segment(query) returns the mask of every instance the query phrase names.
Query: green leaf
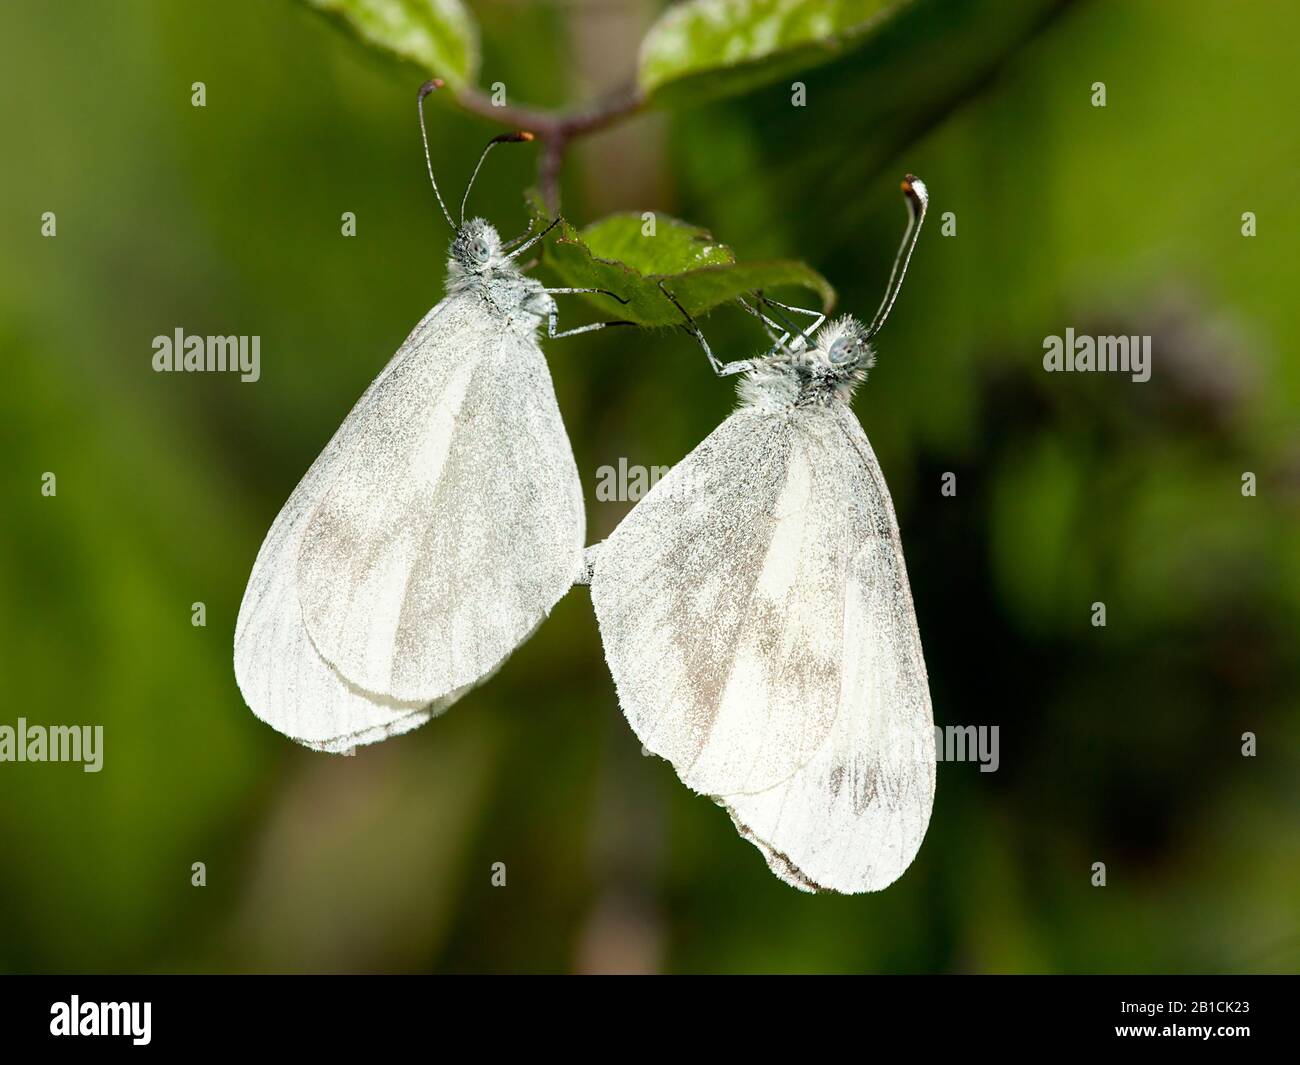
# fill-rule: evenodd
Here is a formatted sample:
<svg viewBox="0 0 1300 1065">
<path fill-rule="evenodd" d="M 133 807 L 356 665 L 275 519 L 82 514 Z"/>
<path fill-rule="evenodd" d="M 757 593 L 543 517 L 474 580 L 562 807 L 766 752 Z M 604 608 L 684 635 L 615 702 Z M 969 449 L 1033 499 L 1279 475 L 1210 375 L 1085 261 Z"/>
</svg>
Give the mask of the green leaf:
<svg viewBox="0 0 1300 1065">
<path fill-rule="evenodd" d="M 638 82 L 653 104 L 683 103 L 743 93 L 835 58 L 875 32 L 911 0 L 687 0 L 668 9 L 649 30 L 641 45 Z"/>
<path fill-rule="evenodd" d="M 645 326 L 667 326 L 683 324 L 681 314 L 659 287 L 660 280 L 694 317 L 758 289 L 799 288 L 815 292 L 825 312 L 834 306 L 835 290 L 825 278 L 803 262 L 788 260 L 738 262 L 731 248 L 715 240 L 708 231 L 662 214 L 654 217 L 654 235 L 646 235 L 646 223 L 641 214 L 619 212 L 578 230 L 562 219 L 545 244 L 544 260 L 566 286 L 605 289 L 628 301 L 625 306 L 599 293 L 585 297 L 608 316 L 630 320 Z M 549 222 L 537 197 L 529 197 L 533 213 L 533 231 Z"/>
<path fill-rule="evenodd" d="M 597 257 L 622 263 L 642 274 L 651 275 L 673 274 L 703 267 L 734 264 L 735 256 L 730 248 L 716 241 L 707 230 L 667 216 L 654 216 L 654 237 L 643 236 L 646 223 L 641 215 L 629 211 L 610 215 L 584 228 L 581 235 L 586 247 Z"/>
<path fill-rule="evenodd" d="M 454 89 L 471 82 L 477 74 L 479 57 L 477 24 L 460 0 L 304 0 L 308 5 L 338 19 L 365 42 L 422 66 L 430 73 L 442 78 Z"/>
</svg>

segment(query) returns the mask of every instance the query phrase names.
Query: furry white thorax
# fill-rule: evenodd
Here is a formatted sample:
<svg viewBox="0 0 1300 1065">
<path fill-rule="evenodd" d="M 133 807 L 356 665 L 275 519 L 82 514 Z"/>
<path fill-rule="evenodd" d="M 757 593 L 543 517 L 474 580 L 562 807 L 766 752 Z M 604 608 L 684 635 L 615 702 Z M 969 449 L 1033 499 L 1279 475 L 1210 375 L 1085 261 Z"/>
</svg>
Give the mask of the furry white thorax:
<svg viewBox="0 0 1300 1065">
<path fill-rule="evenodd" d="M 554 305 L 541 283 L 521 272 L 509 255 L 503 253 L 499 235 L 493 226 L 484 219 L 474 218 L 460 225 L 452 241 L 447 262 L 446 292 L 448 296 L 473 293 L 523 331 L 533 333 L 545 319 Z"/>
<path fill-rule="evenodd" d="M 757 367 L 744 375 L 736 387 L 742 405 L 768 410 L 782 410 L 812 404 L 827 404 L 834 400 L 849 403 L 858 385 L 866 379 L 867 372 L 876 362 L 863 325 L 852 317 L 845 316 L 826 324 L 813 335 L 810 347 L 796 341 L 797 347 L 762 360 Z"/>
</svg>

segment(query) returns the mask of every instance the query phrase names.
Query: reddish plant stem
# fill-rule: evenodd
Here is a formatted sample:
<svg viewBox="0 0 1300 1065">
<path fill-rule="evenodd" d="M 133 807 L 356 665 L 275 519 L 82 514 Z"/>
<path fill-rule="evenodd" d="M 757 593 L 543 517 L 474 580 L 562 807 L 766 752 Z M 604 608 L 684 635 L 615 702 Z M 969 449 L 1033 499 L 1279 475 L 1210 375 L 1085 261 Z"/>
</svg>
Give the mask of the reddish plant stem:
<svg viewBox="0 0 1300 1065">
<path fill-rule="evenodd" d="M 457 97 L 460 106 L 471 113 L 514 128 L 530 130 L 542 141 L 538 174 L 539 190 L 548 209 L 553 214 L 558 212 L 560 204 L 559 178 L 565 152 L 571 140 L 622 121 L 642 108 L 645 101 L 644 95 L 636 88 L 625 89 L 581 110 L 563 112 L 507 105 L 495 105 L 490 98 L 476 88 L 461 90 Z"/>
</svg>

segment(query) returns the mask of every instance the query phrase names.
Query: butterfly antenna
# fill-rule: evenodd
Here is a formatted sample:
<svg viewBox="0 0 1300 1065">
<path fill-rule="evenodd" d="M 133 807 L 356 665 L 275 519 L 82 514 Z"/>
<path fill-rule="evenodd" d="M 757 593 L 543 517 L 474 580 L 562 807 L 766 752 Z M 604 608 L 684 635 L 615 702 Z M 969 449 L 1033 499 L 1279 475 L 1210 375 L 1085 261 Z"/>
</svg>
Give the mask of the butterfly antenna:
<svg viewBox="0 0 1300 1065">
<path fill-rule="evenodd" d="M 418 107 L 420 127 L 426 162 L 431 183 L 440 208 L 449 225 L 453 230 L 457 228 L 446 207 L 434 176 L 423 110 L 424 98 L 434 91 L 443 88 L 445 84 L 442 79 L 434 78 L 423 84 L 418 92 Z"/>
<path fill-rule="evenodd" d="M 501 143 L 514 143 L 531 142 L 534 138 L 534 134 L 528 131 L 522 130 L 496 136 L 489 141 L 482 154 L 467 185 L 462 201 L 460 214 L 462 226 L 464 224 L 466 206 L 475 181 L 482 166 L 492 148 Z"/>
<path fill-rule="evenodd" d="M 900 185 L 906 199 L 909 215 L 909 221 L 896 257 L 883 300 L 867 332 L 868 339 L 875 336 L 883 326 L 891 311 L 901 287 L 928 205 L 928 192 L 923 181 L 909 173 Z"/>
</svg>

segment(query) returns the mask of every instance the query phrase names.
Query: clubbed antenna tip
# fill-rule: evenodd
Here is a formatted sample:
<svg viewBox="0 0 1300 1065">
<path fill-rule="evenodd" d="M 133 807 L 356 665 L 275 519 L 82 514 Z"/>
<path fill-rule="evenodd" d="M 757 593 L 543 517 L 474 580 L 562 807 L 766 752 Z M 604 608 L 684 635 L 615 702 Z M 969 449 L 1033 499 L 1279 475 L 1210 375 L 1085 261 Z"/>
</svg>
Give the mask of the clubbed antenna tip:
<svg viewBox="0 0 1300 1065">
<path fill-rule="evenodd" d="M 906 174 L 900 186 L 906 198 L 909 218 L 907 227 L 889 279 L 884 297 L 867 331 L 869 340 L 876 335 L 887 319 L 897 297 L 928 206 L 928 191 L 924 182 L 913 174 Z"/>
<path fill-rule="evenodd" d="M 461 206 L 461 224 L 465 222 L 465 212 L 471 190 L 485 159 L 494 146 L 505 143 L 526 143 L 534 140 L 534 134 L 526 130 L 518 130 L 494 136 L 487 144 L 472 174 L 464 195 Z"/>
<path fill-rule="evenodd" d="M 928 191 L 924 181 L 911 174 L 907 174 L 901 183 L 901 190 L 918 210 L 924 210 L 928 203 Z"/>
</svg>

